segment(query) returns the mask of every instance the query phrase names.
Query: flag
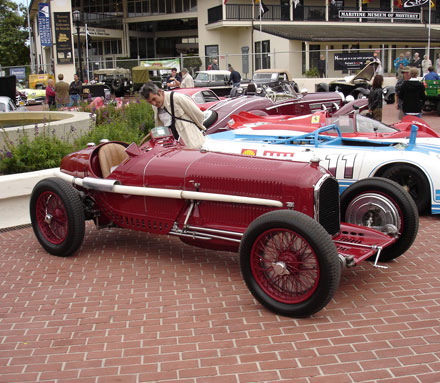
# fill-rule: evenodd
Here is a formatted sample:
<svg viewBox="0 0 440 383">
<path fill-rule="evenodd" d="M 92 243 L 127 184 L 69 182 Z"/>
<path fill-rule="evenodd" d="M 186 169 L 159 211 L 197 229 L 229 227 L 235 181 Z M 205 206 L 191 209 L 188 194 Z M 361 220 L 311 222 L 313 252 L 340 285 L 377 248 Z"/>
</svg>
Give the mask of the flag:
<svg viewBox="0 0 440 383">
<path fill-rule="evenodd" d="M 430 0 L 430 8 L 434 8 L 435 6 L 435 2 L 432 0 Z"/>
<path fill-rule="evenodd" d="M 403 8 L 403 1 L 401 0 L 394 0 L 394 6 L 397 8 Z"/>
<path fill-rule="evenodd" d="M 224 4 L 227 4 L 227 1 L 229 0 L 224 0 Z"/>
<path fill-rule="evenodd" d="M 293 0 L 293 3 L 295 9 L 300 3 L 300 0 Z"/>
<path fill-rule="evenodd" d="M 266 13 L 269 9 L 263 2 L 262 0 L 255 0 L 255 4 L 259 4 L 259 11 L 260 17 Z"/>
</svg>

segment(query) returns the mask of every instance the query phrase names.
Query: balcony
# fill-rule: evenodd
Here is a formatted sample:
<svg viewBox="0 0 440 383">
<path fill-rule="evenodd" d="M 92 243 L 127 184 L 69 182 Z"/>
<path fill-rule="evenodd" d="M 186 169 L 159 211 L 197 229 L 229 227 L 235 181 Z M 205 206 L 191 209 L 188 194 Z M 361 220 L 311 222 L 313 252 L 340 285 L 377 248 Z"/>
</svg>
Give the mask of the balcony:
<svg viewBox="0 0 440 383">
<path fill-rule="evenodd" d="M 278 5 L 267 5 L 268 11 L 261 16 L 261 21 L 305 21 L 326 22 L 326 21 L 337 22 L 391 23 L 392 19 L 368 18 L 357 19 L 349 18 L 338 18 L 338 10 L 346 10 L 358 11 L 358 8 L 341 8 L 331 5 L 328 8 L 328 17 L 326 18 L 326 6 L 303 6 L 293 7 Z M 208 9 L 208 23 L 210 24 L 222 21 L 230 21 L 259 20 L 259 7 L 251 4 L 225 4 L 227 18 L 223 19 L 223 6 L 221 5 Z M 393 20 L 394 24 L 416 23 L 421 24 L 428 24 L 429 11 L 424 9 L 422 13 L 422 20 Z M 431 24 L 440 24 L 440 12 L 435 9 L 431 14 Z M 364 9 L 370 11 L 390 11 L 390 8 L 384 9 L 370 5 L 369 7 Z M 395 11 L 403 12 L 404 10 L 396 9 Z"/>
</svg>

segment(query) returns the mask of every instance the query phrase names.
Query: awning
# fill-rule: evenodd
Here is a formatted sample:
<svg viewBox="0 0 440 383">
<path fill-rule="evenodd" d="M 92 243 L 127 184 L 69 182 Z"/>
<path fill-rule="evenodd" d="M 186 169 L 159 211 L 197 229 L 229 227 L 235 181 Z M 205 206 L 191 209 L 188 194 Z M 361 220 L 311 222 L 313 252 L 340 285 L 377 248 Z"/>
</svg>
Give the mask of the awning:
<svg viewBox="0 0 440 383">
<path fill-rule="evenodd" d="M 428 39 L 428 28 L 425 24 L 421 25 L 405 24 L 381 26 L 370 23 L 363 25 L 359 23 L 354 27 L 351 25 L 342 25 L 339 23 L 336 25 L 297 25 L 284 25 L 278 26 L 262 25 L 260 31 L 273 35 L 291 40 L 318 42 L 363 42 L 363 41 L 387 43 L 408 42 L 426 43 Z M 431 34 L 430 41 L 433 43 L 440 43 L 440 30 L 431 28 Z M 254 25 L 254 29 L 260 30 L 260 25 Z"/>
</svg>

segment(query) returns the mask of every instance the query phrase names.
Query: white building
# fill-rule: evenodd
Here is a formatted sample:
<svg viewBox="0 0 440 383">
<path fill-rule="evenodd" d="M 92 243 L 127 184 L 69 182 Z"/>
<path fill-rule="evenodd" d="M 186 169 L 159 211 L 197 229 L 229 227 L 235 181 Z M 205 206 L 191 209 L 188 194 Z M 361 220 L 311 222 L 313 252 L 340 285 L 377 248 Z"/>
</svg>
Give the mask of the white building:
<svg viewBox="0 0 440 383">
<path fill-rule="evenodd" d="M 344 66 L 349 61 L 359 59 L 358 55 L 379 51 L 386 73 L 392 72 L 394 58 L 405 51 L 418 52 L 421 57 L 428 52 L 433 63 L 440 50 L 440 7 L 429 8 L 428 3 L 421 7 L 399 8 L 395 3 L 408 0 L 308 0 L 263 0 L 265 12 L 260 16 L 261 5 L 254 0 L 53 0 L 40 1 L 30 0 L 30 22 L 33 32 L 32 47 L 34 68 L 64 74 L 69 81 L 78 67 L 77 29 L 72 17 L 72 12 L 78 9 L 81 13 L 79 33 L 81 44 L 82 67 L 92 69 L 119 66 L 122 60 L 131 59 L 134 67 L 140 60 L 194 56 L 200 56 L 200 68 L 206 68 L 214 57 L 219 59 L 220 69 L 226 69 L 229 63 L 247 77 L 257 68 L 281 67 L 287 69 L 296 77 L 302 77 L 307 70 L 317 67 L 320 54 L 325 56 L 328 76 L 338 76 L 348 68 L 338 66 L 336 59 L 344 58 Z M 43 4 L 48 4 L 50 22 L 44 25 Z M 49 24 L 52 45 L 48 44 L 43 29 Z M 89 48 L 86 47 L 86 24 L 88 32 L 87 37 Z"/>
</svg>

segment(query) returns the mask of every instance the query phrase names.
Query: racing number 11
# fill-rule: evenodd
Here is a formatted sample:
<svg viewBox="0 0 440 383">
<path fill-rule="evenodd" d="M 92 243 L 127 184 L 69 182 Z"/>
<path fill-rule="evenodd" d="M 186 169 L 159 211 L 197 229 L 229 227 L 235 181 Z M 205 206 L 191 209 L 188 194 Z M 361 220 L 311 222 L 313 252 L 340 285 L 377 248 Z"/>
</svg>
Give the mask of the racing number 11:
<svg viewBox="0 0 440 383">
<path fill-rule="evenodd" d="M 354 165 L 357 154 L 351 153 L 349 154 L 332 154 L 326 155 L 325 163 L 320 163 L 324 166 L 330 171 L 332 175 L 339 179 L 343 178 L 352 179 L 354 174 Z"/>
</svg>

